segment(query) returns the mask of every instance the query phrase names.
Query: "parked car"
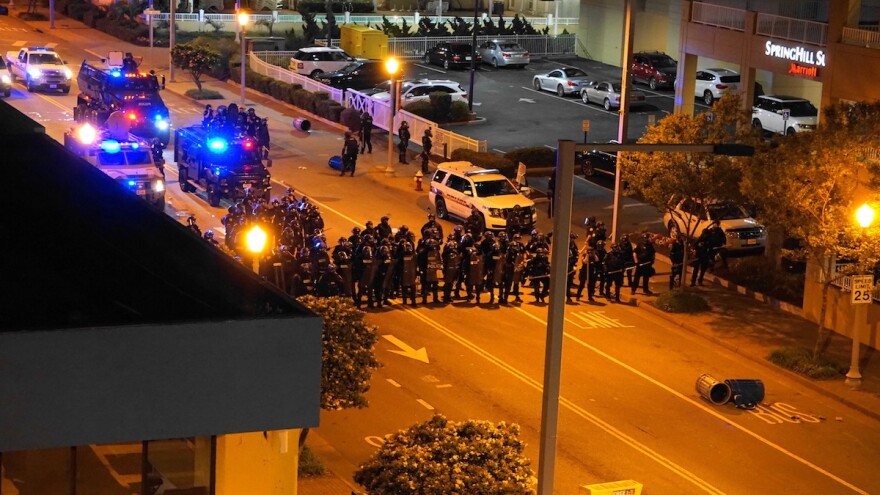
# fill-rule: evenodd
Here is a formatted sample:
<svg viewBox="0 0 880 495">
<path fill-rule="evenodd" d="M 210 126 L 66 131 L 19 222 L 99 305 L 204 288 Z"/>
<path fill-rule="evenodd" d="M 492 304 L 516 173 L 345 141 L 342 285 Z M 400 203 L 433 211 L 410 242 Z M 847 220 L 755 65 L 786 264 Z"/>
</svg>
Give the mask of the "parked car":
<svg viewBox="0 0 880 495">
<path fill-rule="evenodd" d="M 614 177 L 617 164 L 617 153 L 593 150 L 585 153 L 577 152 L 575 155 L 575 163 L 580 166 L 582 175 L 586 178 L 595 176 L 597 173 Z M 618 140 L 612 140 L 608 143 L 618 144 Z"/>
<path fill-rule="evenodd" d="M 430 93 L 446 93 L 450 95 L 453 102 L 458 101 L 467 101 L 467 94 L 461 87 L 459 83 L 449 80 L 435 80 L 426 79 L 417 81 L 404 81 L 401 86 L 401 94 L 400 101 L 402 107 L 410 103 L 418 101 L 428 101 Z M 371 95 L 372 98 L 382 101 L 388 101 L 390 97 L 389 91 L 383 91 Z"/>
<path fill-rule="evenodd" d="M 429 202 L 434 206 L 439 218 L 447 219 L 453 216 L 463 219 L 469 217 L 472 208 L 477 210 L 484 221 L 486 229 L 491 230 L 505 229 L 507 225 L 507 218 L 515 211 L 514 206 L 519 206 L 523 228 L 530 229 L 536 220 L 535 203 L 523 195 L 512 182 L 496 169 L 485 169 L 468 162 L 460 161 L 439 164 L 431 179 L 429 191 Z"/>
<path fill-rule="evenodd" d="M 818 109 L 809 101 L 800 97 L 773 95 L 763 95 L 758 98 L 756 103 L 752 110 L 753 117 L 752 124 L 757 129 L 785 135 L 798 132 L 811 131 L 816 128 L 818 119 Z"/>
<path fill-rule="evenodd" d="M 659 52 L 640 52 L 635 54 L 634 53 L 631 71 L 633 82 L 642 82 L 648 84 L 651 89 L 655 90 L 662 87 L 673 87 L 677 73 L 677 61 L 665 53 Z"/>
<path fill-rule="evenodd" d="M 718 68 L 699 70 L 696 75 L 695 88 L 695 95 L 703 100 L 706 105 L 712 105 L 716 99 L 720 98 L 728 91 L 737 91 L 740 81 L 740 75 L 736 72 L 728 69 Z"/>
<path fill-rule="evenodd" d="M 389 79 L 389 75 L 382 60 L 359 60 L 349 64 L 339 71 L 322 73 L 315 78 L 322 83 L 336 88 L 361 90 L 374 87 Z"/>
<path fill-rule="evenodd" d="M 423 58 L 425 63 L 438 65 L 446 69 L 457 67 L 461 68 L 470 66 L 472 58 L 476 57 L 476 63 L 480 63 L 482 59 L 470 44 L 462 43 L 453 43 L 441 42 L 429 49 L 428 49 Z"/>
<path fill-rule="evenodd" d="M 534 76 L 533 81 L 533 87 L 537 90 L 555 91 L 558 96 L 562 97 L 566 95 L 576 94 L 580 94 L 580 90 L 584 87 L 589 80 L 587 73 L 580 69 L 572 67 L 565 67 L 553 70 L 548 73 Z"/>
<path fill-rule="evenodd" d="M 762 254 L 765 248 L 767 239 L 767 232 L 765 228 L 749 215 L 745 208 L 735 203 L 727 201 L 711 201 L 704 204 L 697 200 L 685 198 L 676 202 L 672 213 L 667 210 L 664 214 L 664 221 L 671 236 L 687 233 L 686 221 L 696 222 L 696 228 L 693 232 L 694 237 L 699 237 L 703 230 L 709 226 L 715 221 L 719 222 L 727 237 L 727 252 L 733 254 Z"/>
<path fill-rule="evenodd" d="M 491 65 L 495 68 L 512 66 L 522 69 L 530 63 L 530 56 L 528 51 L 524 49 L 517 43 L 509 41 L 500 41 L 495 40 L 485 42 L 478 47 L 478 51 L 481 57 L 483 62 Z"/>
<path fill-rule="evenodd" d="M 620 107 L 620 103 L 622 87 L 620 83 L 614 83 L 607 81 L 590 81 L 580 90 L 581 98 L 584 103 L 592 103 L 601 104 L 607 110 Z M 630 105 L 646 103 L 646 94 L 640 90 L 630 89 Z"/>
<path fill-rule="evenodd" d="M 308 47 L 299 49 L 289 61 L 289 70 L 304 75 L 314 78 L 325 72 L 334 72 L 342 69 L 349 64 L 358 60 L 351 56 L 341 49 L 334 47 L 319 47 Z"/>
</svg>

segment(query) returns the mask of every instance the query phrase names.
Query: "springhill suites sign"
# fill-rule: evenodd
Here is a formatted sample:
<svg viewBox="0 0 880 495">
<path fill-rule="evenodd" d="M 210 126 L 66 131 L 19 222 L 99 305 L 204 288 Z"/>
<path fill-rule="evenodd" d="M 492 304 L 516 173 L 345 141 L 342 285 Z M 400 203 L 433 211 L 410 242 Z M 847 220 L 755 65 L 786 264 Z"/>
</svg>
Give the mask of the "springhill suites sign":
<svg viewBox="0 0 880 495">
<path fill-rule="evenodd" d="M 814 66 L 825 67 L 826 63 L 826 56 L 825 52 L 820 50 L 815 51 L 799 47 L 789 47 L 777 44 L 771 41 L 767 41 L 765 45 L 765 55 L 800 63 L 808 64 Z"/>
</svg>

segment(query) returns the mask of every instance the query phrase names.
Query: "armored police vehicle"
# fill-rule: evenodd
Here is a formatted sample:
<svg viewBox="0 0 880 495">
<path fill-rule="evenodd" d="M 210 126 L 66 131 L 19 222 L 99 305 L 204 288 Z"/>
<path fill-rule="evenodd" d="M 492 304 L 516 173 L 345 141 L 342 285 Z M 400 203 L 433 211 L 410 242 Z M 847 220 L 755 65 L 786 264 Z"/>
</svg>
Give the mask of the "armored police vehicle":
<svg viewBox="0 0 880 495">
<path fill-rule="evenodd" d="M 159 93 L 164 86 L 152 72 L 148 73 L 139 70 L 137 62 L 131 54 L 124 55 L 120 52 L 111 52 L 108 58 L 97 62 L 83 61 L 78 74 L 77 81 L 80 91 L 74 111 L 74 121 L 81 123 L 88 122 L 97 127 L 103 127 L 108 116 L 115 111 L 122 111 L 128 119 L 132 133 L 146 139 L 156 139 L 164 146 L 168 144 L 170 137 L 170 127 L 169 112 Z"/>
<path fill-rule="evenodd" d="M 174 159 L 178 167 L 180 187 L 185 192 L 194 192 L 198 189 L 206 193 L 210 206 L 219 206 L 221 198 L 238 199 L 250 192 L 269 198 L 271 185 L 271 178 L 267 168 L 271 166 L 271 162 L 263 152 L 254 138 L 239 132 L 213 128 L 208 126 L 198 125 L 179 129 L 175 132 Z"/>
<path fill-rule="evenodd" d="M 154 152 L 149 143 L 140 138 L 129 133 L 126 120 L 122 112 L 116 112 L 108 118 L 106 128 L 102 130 L 97 129 L 88 123 L 82 124 L 78 128 L 65 132 L 64 139 L 65 147 L 83 158 L 112 178 L 118 181 L 121 185 L 160 209 L 165 207 L 165 183 L 161 163 L 157 163 L 154 158 Z"/>
</svg>

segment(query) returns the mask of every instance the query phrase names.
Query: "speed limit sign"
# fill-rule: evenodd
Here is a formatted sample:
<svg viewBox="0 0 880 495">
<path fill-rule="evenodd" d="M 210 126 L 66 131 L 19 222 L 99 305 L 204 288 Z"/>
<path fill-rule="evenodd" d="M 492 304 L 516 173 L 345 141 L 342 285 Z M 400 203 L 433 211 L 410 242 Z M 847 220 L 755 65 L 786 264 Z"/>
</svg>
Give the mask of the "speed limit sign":
<svg viewBox="0 0 880 495">
<path fill-rule="evenodd" d="M 873 282 L 873 275 L 856 275 L 852 277 L 852 292 L 851 303 L 856 304 L 868 304 L 872 302 Z"/>
</svg>

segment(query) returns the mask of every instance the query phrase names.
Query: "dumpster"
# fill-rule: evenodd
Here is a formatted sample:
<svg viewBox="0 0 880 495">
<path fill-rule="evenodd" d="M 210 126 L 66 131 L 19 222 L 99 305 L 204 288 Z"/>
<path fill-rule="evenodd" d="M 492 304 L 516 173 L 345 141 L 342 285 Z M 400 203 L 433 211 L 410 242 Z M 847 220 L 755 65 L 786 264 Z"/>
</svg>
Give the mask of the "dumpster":
<svg viewBox="0 0 880 495">
<path fill-rule="evenodd" d="M 578 495 L 641 495 L 643 485 L 633 480 L 623 480 L 621 481 L 610 482 L 587 485 L 581 485 L 578 491 Z"/>
<path fill-rule="evenodd" d="M 747 409 L 754 409 L 764 399 L 765 393 L 763 382 L 758 379 L 730 379 L 724 382 L 729 387 L 731 399 L 737 407 Z"/>
<path fill-rule="evenodd" d="M 365 26 L 351 24 L 340 27 L 340 45 L 343 50 L 355 57 L 374 59 L 381 59 L 386 58 L 388 47 L 388 36 L 381 31 Z"/>
<path fill-rule="evenodd" d="M 708 374 L 703 374 L 698 379 L 695 386 L 696 390 L 700 396 L 716 405 L 723 405 L 730 401 L 731 391 L 730 387 L 727 383 L 723 383 L 717 380 Z"/>
</svg>

